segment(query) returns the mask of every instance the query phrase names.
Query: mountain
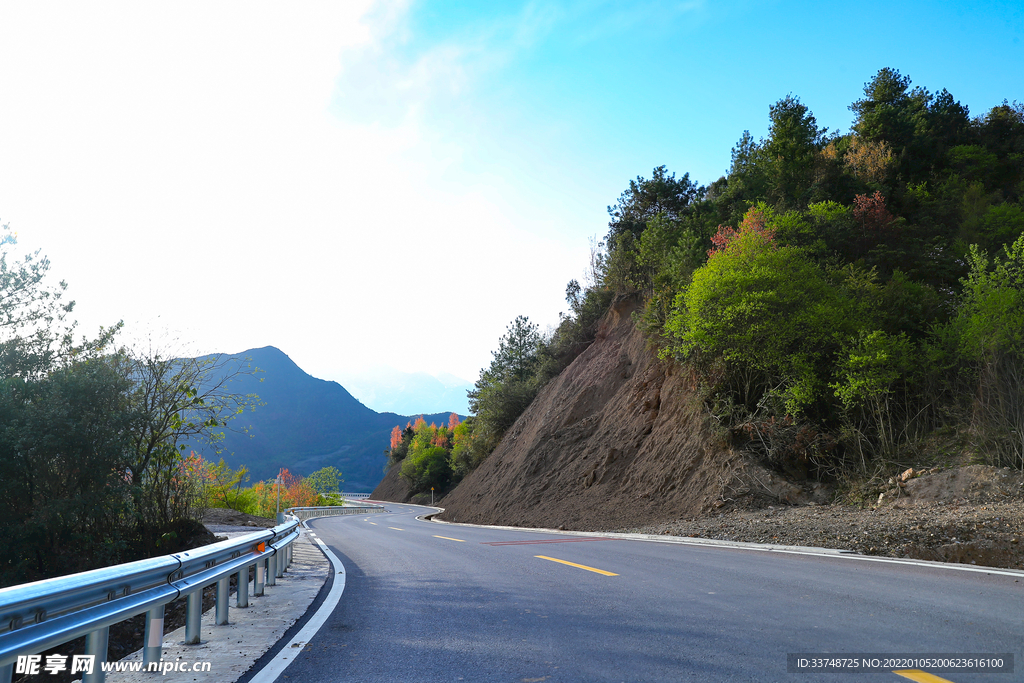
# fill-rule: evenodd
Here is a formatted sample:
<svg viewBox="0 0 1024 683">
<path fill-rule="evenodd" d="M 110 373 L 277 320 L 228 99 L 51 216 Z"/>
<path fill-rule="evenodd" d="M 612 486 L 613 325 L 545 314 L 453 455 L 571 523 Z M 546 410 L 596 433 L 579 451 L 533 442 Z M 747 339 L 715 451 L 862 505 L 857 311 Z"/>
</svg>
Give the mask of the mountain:
<svg viewBox="0 0 1024 683">
<path fill-rule="evenodd" d="M 230 422 L 218 455 L 209 447 L 192 447 L 206 458 L 216 460 L 222 456 L 231 467 L 247 465 L 252 481 L 274 478 L 282 466 L 299 475 L 307 475 L 320 468 L 331 465 L 342 471 L 347 492 L 370 492 L 382 478 L 384 462 L 383 451 L 388 447 L 390 432 L 395 425 L 403 426 L 419 417 L 377 412 L 365 406 L 338 383 L 314 378 L 297 366 L 285 353 L 273 346 L 249 350 L 233 356 L 251 359 L 252 365 L 260 370 L 256 375 L 245 375 L 232 379 L 227 388 L 231 393 L 257 394 L 264 405 L 238 416 Z M 422 415 L 429 422 L 447 423 L 451 411 Z"/>
<path fill-rule="evenodd" d="M 474 387 L 473 383 L 447 373 L 433 376 L 423 372 L 411 373 L 403 372 L 390 367 L 374 367 L 355 372 L 340 372 L 335 375 L 344 386 L 363 403 L 375 410 L 405 414 L 412 414 L 424 411 L 435 412 L 449 410 L 462 414 L 469 413 L 467 392 Z"/>
</svg>

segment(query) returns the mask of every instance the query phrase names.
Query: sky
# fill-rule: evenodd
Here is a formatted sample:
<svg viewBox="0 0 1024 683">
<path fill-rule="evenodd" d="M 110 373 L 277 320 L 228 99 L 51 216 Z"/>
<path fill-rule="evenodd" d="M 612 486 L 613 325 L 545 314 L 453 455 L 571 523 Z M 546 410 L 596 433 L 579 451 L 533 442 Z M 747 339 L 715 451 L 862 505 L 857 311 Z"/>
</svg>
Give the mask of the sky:
<svg viewBox="0 0 1024 683">
<path fill-rule="evenodd" d="M 348 0 L 344 2 L 0 2 L 0 222 L 18 234 L 19 250 L 39 250 L 50 259 L 53 278 L 67 281 L 82 334 L 124 320 L 124 340 L 158 336 L 194 353 L 235 352 L 273 344 L 315 377 L 342 380 L 371 366 L 475 380 L 511 319 L 524 314 L 545 329 L 557 323 L 567 282 L 585 275 L 590 243 L 607 233 L 607 209 L 636 176 L 649 177 L 656 165 L 706 184 L 727 172 L 732 147 L 746 129 L 758 139 L 767 133 L 769 106 L 790 93 L 801 98 L 824 127 L 845 132 L 853 119 L 848 108 L 879 68 L 894 67 L 934 93 L 945 87 L 976 116 L 1006 99 L 1024 101 L 1024 2 L 798 2 L 762 0 L 611 2 L 435 2 Z"/>
</svg>

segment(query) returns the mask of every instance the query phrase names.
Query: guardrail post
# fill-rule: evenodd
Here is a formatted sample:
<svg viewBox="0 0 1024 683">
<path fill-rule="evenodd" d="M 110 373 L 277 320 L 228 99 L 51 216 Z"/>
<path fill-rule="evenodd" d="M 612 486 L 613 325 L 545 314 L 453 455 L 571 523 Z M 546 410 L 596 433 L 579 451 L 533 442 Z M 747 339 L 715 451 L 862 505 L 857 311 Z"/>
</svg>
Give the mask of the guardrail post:
<svg viewBox="0 0 1024 683">
<path fill-rule="evenodd" d="M 105 676 L 101 664 L 106 662 L 108 651 L 109 627 L 104 627 L 90 632 L 86 635 L 85 654 L 93 656 L 93 668 L 92 673 L 87 673 L 83 675 L 83 683 L 103 683 Z"/>
<path fill-rule="evenodd" d="M 227 625 L 229 622 L 229 588 L 230 574 L 218 580 L 216 590 L 216 600 L 215 613 L 216 619 L 215 623 L 218 625 Z"/>
<path fill-rule="evenodd" d="M 268 568 L 266 576 L 266 586 L 272 586 L 276 585 L 277 569 L 277 556 L 276 551 L 268 557 Z"/>
<path fill-rule="evenodd" d="M 186 626 L 185 645 L 199 644 L 201 640 L 202 594 L 203 590 L 201 586 L 187 595 L 186 614 Z"/>
<path fill-rule="evenodd" d="M 248 607 L 249 581 L 249 572 L 251 565 L 246 565 L 238 570 L 236 582 L 236 607 L 243 608 Z"/>
<path fill-rule="evenodd" d="M 144 668 L 148 668 L 149 663 L 160 661 L 162 654 L 163 624 L 164 616 L 164 605 L 159 605 L 149 610 L 146 615 L 145 640 L 145 645 L 143 653 L 143 660 Z"/>
<path fill-rule="evenodd" d="M 278 550 L 278 554 L 275 554 L 276 559 L 275 566 L 275 577 L 279 578 L 283 577 L 284 570 L 286 562 L 286 556 L 287 550 L 286 547 Z"/>
<path fill-rule="evenodd" d="M 264 589 L 266 578 L 266 559 L 262 557 L 257 561 L 254 582 L 254 596 L 263 596 L 265 593 Z"/>
</svg>

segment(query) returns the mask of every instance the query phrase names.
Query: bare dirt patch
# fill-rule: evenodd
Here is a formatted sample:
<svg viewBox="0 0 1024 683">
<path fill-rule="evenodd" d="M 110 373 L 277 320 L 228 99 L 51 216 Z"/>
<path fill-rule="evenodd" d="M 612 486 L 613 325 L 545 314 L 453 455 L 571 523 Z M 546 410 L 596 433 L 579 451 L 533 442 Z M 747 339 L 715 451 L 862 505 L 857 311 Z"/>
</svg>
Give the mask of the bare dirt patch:
<svg viewBox="0 0 1024 683">
<path fill-rule="evenodd" d="M 269 518 L 259 517 L 234 510 L 223 508 L 208 508 L 202 519 L 204 526 L 225 526 L 271 528 L 276 526 L 276 520 Z"/>
<path fill-rule="evenodd" d="M 734 511 L 702 518 L 616 529 L 620 531 L 698 537 L 712 539 L 843 549 L 869 555 L 964 563 L 985 566 L 1024 569 L 1024 509 L 1019 501 L 981 505 L 964 502 L 936 502 L 913 505 L 896 504 L 876 509 L 866 509 L 845 505 L 784 507 L 773 506 L 760 510 Z"/>
</svg>

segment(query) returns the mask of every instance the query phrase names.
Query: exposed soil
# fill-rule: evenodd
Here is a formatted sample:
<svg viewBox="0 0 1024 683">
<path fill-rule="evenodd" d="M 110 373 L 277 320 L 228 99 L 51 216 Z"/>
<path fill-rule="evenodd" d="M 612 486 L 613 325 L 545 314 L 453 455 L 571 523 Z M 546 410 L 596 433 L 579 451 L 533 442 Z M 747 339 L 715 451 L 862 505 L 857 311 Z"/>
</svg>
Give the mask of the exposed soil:
<svg viewBox="0 0 1024 683">
<path fill-rule="evenodd" d="M 591 530 L 601 530 L 687 518 L 754 500 L 827 500 L 826 492 L 795 486 L 770 473 L 728 445 L 728 435 L 713 429 L 703 415 L 694 390 L 694 379 L 678 367 L 659 362 L 629 318 L 636 304 L 626 299 L 617 303 L 601 323 L 596 341 L 539 394 L 487 459 L 438 504 L 446 509 L 441 518 L 450 521 Z M 379 488 L 374 497 L 386 493 Z"/>
<path fill-rule="evenodd" d="M 276 525 L 275 519 L 256 516 L 225 508 L 208 508 L 203 517 L 203 524 L 208 527 L 221 526 L 272 528 Z"/>
<path fill-rule="evenodd" d="M 389 469 L 382 480 L 370 495 L 370 500 L 378 500 L 402 503 L 410 502 L 413 496 L 409 486 L 399 475 L 401 462 Z"/>
<path fill-rule="evenodd" d="M 772 506 L 757 510 L 738 510 L 692 519 L 622 528 L 617 530 L 654 534 L 667 534 L 725 540 L 821 547 L 851 550 L 863 554 L 973 564 L 984 566 L 1024 569 L 1024 477 L 1018 472 L 981 466 L 970 466 L 910 480 L 900 496 L 873 508 L 864 509 L 852 505 Z"/>
</svg>

